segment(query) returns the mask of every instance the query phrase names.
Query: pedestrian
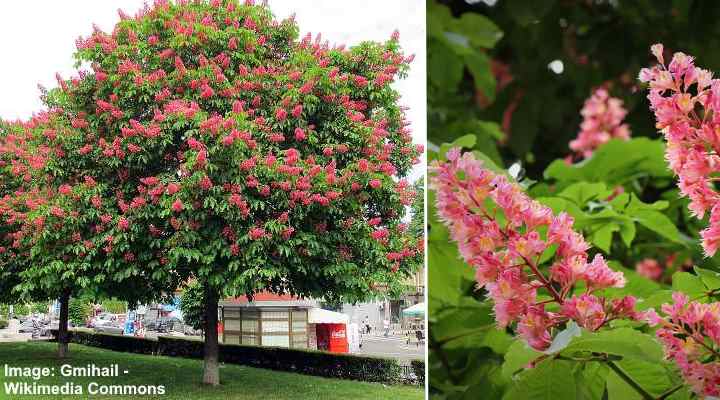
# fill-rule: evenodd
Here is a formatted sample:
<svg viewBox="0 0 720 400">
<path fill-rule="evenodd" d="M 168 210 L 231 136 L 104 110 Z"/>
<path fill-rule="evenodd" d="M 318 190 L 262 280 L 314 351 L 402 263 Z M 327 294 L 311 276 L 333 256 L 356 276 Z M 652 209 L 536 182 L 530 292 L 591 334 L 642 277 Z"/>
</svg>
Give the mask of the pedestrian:
<svg viewBox="0 0 720 400">
<path fill-rule="evenodd" d="M 363 321 L 363 326 L 366 332 L 366 334 L 370 334 L 371 330 L 370 322 L 369 320 L 369 316 L 366 315 L 366 316 Z"/>
<path fill-rule="evenodd" d="M 389 336 L 390 325 L 390 321 L 386 318 L 383 322 L 384 332 L 384 336 L 387 337 Z"/>
</svg>

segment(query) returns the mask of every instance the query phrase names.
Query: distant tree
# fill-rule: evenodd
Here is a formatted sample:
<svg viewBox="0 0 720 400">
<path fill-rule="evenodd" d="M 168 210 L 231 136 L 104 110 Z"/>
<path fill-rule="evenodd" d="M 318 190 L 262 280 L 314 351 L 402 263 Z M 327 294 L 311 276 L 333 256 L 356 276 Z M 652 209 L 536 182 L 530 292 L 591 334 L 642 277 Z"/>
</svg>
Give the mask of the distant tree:
<svg viewBox="0 0 720 400">
<path fill-rule="evenodd" d="M 92 305 L 88 301 L 87 299 L 79 298 L 70 299 L 68 309 L 68 318 L 74 325 L 79 326 L 83 326 L 86 320 L 90 314 L 92 309 Z"/>
<path fill-rule="evenodd" d="M 183 319 L 186 324 L 197 330 L 203 329 L 205 325 L 205 306 L 203 296 L 203 287 L 197 282 L 194 281 L 185 287 L 180 297 L 180 308 L 183 314 Z"/>
<path fill-rule="evenodd" d="M 100 182 L 94 166 L 78 148 L 82 134 L 78 125 L 67 118 L 60 105 L 63 99 L 54 100 L 45 98 L 52 105 L 48 111 L 39 112 L 27 121 L 7 122 L 0 125 L 0 174 L 3 183 L 0 194 L 0 267 L 0 297 L 9 302 L 46 302 L 59 300 L 58 357 L 65 358 L 68 351 L 68 307 L 70 298 L 88 294 L 97 297 L 118 297 L 131 302 L 158 297 L 164 292 L 171 292 L 178 282 L 163 278 L 153 279 L 143 270 L 128 266 L 129 260 L 120 265 L 107 263 L 105 252 L 112 247 L 113 232 L 112 217 L 106 210 L 116 209 L 114 196 L 103 197 L 110 186 Z M 61 87 L 69 84 L 63 81 Z"/>
<path fill-rule="evenodd" d="M 411 219 L 408 230 L 409 234 L 413 237 L 422 239 L 425 233 L 425 213 L 424 190 L 424 177 L 419 177 L 413 184 L 413 189 L 415 193 L 415 197 L 410 209 Z"/>
</svg>

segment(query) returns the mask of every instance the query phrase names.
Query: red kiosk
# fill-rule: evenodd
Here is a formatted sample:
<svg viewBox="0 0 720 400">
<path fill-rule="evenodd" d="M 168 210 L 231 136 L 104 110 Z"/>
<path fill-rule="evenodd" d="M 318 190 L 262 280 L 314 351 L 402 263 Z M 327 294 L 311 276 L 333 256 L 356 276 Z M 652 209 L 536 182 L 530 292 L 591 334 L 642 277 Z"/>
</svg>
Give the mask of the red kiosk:
<svg viewBox="0 0 720 400">
<path fill-rule="evenodd" d="M 309 323 L 314 324 L 316 329 L 317 345 L 318 350 L 324 350 L 336 353 L 349 353 L 349 348 L 347 330 L 348 316 L 343 314 L 317 308 L 314 308 L 309 311 Z"/>
</svg>

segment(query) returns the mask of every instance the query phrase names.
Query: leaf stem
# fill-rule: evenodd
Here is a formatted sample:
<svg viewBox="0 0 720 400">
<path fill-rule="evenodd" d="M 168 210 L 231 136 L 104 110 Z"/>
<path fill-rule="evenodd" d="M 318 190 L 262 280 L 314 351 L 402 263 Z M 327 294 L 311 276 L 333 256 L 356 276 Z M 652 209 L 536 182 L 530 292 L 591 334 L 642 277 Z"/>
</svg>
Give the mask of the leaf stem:
<svg viewBox="0 0 720 400">
<path fill-rule="evenodd" d="M 655 400 L 653 396 L 648 392 L 644 389 L 635 381 L 628 375 L 613 361 L 608 360 L 606 363 L 618 376 L 630 386 L 639 394 L 641 395 L 644 400 Z"/>
<path fill-rule="evenodd" d="M 682 383 L 666 391 L 656 398 L 656 400 L 664 400 L 670 396 L 683 387 L 685 386 Z"/>
</svg>

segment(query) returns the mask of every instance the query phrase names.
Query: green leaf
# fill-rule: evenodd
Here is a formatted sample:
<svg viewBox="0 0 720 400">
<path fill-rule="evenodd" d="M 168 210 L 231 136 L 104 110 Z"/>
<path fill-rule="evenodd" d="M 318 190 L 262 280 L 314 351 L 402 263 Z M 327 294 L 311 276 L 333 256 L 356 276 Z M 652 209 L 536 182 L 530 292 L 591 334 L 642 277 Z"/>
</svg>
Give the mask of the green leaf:
<svg viewBox="0 0 720 400">
<path fill-rule="evenodd" d="M 613 371 L 608 373 L 606 380 L 606 385 L 608 396 L 608 400 L 642 400 L 642 396 Z"/>
<path fill-rule="evenodd" d="M 701 298 L 706 294 L 706 288 L 702 280 L 698 276 L 685 272 L 675 272 L 672 277 L 672 286 L 673 290 L 682 292 L 692 299 Z"/>
<path fill-rule="evenodd" d="M 620 231 L 620 226 L 616 224 L 608 223 L 596 231 L 593 235 L 591 239 L 592 243 L 602 250 L 606 253 L 610 253 L 610 248 L 613 232 Z"/>
<path fill-rule="evenodd" d="M 464 64 L 461 58 L 454 52 L 452 48 L 438 41 L 431 41 L 428 45 L 428 77 L 431 83 L 444 91 L 450 92 L 454 91 L 462 78 Z"/>
<path fill-rule="evenodd" d="M 607 198 L 612 192 L 608 190 L 606 184 L 601 182 L 594 183 L 588 182 L 578 182 L 567 187 L 558 194 L 558 197 L 565 198 L 574 202 L 582 207 L 591 200 L 599 200 Z"/>
<path fill-rule="evenodd" d="M 720 289 L 720 274 L 714 271 L 709 270 L 701 268 L 695 266 L 694 270 L 701 279 L 707 290 L 710 291 Z"/>
<path fill-rule="evenodd" d="M 532 349 L 522 340 L 516 340 L 509 348 L 505 356 L 505 361 L 502 366 L 502 374 L 506 379 L 510 379 L 514 374 L 521 370 L 531 361 L 544 355 L 542 353 Z"/>
<path fill-rule="evenodd" d="M 549 179 L 554 179 L 565 184 L 579 181 L 604 182 L 610 187 L 644 176 L 659 177 L 672 177 L 671 173 L 667 167 L 664 157 L 664 145 L 662 140 L 653 140 L 642 137 L 626 141 L 615 139 L 598 148 L 590 158 L 578 163 L 569 165 L 563 160 L 555 160 L 544 172 L 544 178 Z"/>
<path fill-rule="evenodd" d="M 575 377 L 571 372 L 573 366 L 572 362 L 560 360 L 545 360 L 534 368 L 524 371 L 504 398 L 506 400 L 524 400 L 528 399 L 551 400 L 575 400 L 577 391 Z"/>
<path fill-rule="evenodd" d="M 459 137 L 451 143 L 444 143 L 440 145 L 438 153 L 439 159 L 446 160 L 446 155 L 448 151 L 452 148 L 459 147 L 463 149 L 472 149 L 475 145 L 477 141 L 477 137 L 472 134 L 466 134 L 460 137 Z"/>
<path fill-rule="evenodd" d="M 496 173 L 504 175 L 511 181 L 514 181 L 514 179 L 508 172 L 508 171 L 495 164 L 495 162 L 483 153 L 478 151 L 473 151 L 473 155 L 474 155 L 476 159 L 483 161 L 483 167 Z"/>
<path fill-rule="evenodd" d="M 476 89 L 483 93 L 489 104 L 495 101 L 496 82 L 490 67 L 490 60 L 485 53 L 477 52 L 473 52 L 465 55 L 464 58 L 466 65 L 473 77 Z"/>
<path fill-rule="evenodd" d="M 508 350 L 511 345 L 516 342 L 515 338 L 504 331 L 496 329 L 489 329 L 487 333 L 483 337 L 480 343 L 484 346 L 489 347 L 494 353 L 504 355 Z"/>
<path fill-rule="evenodd" d="M 553 210 L 554 214 L 558 214 L 563 211 L 567 213 L 575 219 L 576 228 L 583 225 L 585 219 L 589 216 L 584 212 L 582 211 L 578 205 L 573 202 L 567 200 L 559 197 L 540 197 L 535 199 L 542 204 L 548 206 Z"/>
<path fill-rule="evenodd" d="M 676 225 L 672 220 L 662 213 L 657 211 L 642 210 L 638 210 L 630 215 L 642 225 L 659 235 L 677 243 L 683 243 Z"/>
<path fill-rule="evenodd" d="M 662 286 L 658 283 L 641 276 L 634 271 L 623 267 L 619 263 L 611 261 L 609 264 L 614 270 L 623 272 L 626 280 L 626 285 L 622 288 L 613 288 L 605 290 L 604 294 L 610 297 L 617 297 L 627 295 L 632 295 L 640 299 L 649 297 L 661 290 Z"/>
<path fill-rule="evenodd" d="M 494 329 L 494 319 L 491 313 L 492 309 L 489 303 L 480 302 L 473 298 L 468 296 L 464 296 L 459 299 L 457 303 L 442 309 L 438 309 L 433 317 L 437 322 L 433 324 L 432 329 L 435 340 L 439 342 L 444 342 L 456 338 L 460 338 L 465 335 L 482 333 L 483 335 L 486 331 Z"/>
<path fill-rule="evenodd" d="M 457 31 L 455 32 L 468 38 L 473 45 L 485 48 L 493 48 L 497 42 L 503 37 L 502 31 L 498 28 L 496 24 L 488 18 L 478 13 L 463 13 L 459 19 L 455 21 L 454 27 Z"/>
<path fill-rule="evenodd" d="M 638 310 L 646 310 L 652 308 L 657 309 L 663 304 L 672 302 L 672 290 L 660 290 L 645 299 L 639 302 L 637 306 Z"/>
<path fill-rule="evenodd" d="M 663 352 L 658 342 L 652 336 L 642 333 L 631 328 L 619 328 L 611 330 L 603 331 L 592 333 L 588 332 L 584 332 L 582 336 L 574 339 L 561 354 L 572 355 L 576 353 L 595 352 L 611 354 L 623 357 L 623 359 L 639 359 L 651 362 L 660 362 L 663 356 Z"/>
<path fill-rule="evenodd" d="M 653 395 L 658 396 L 675 385 L 671 376 L 663 363 L 658 362 L 654 363 L 632 359 L 628 359 L 614 362 L 618 367 L 644 390 Z M 642 399 L 641 395 L 618 375 L 614 370 L 609 373 L 607 382 L 608 388 L 609 400 L 618 399 L 628 400 L 637 399 Z"/>
<path fill-rule="evenodd" d="M 640 210 L 653 211 L 661 211 L 667 209 L 669 202 L 664 200 L 660 200 L 650 204 L 642 202 L 633 192 L 630 196 L 630 200 L 626 208 L 626 212 L 631 212 Z"/>
<path fill-rule="evenodd" d="M 585 363 L 579 363 L 575 370 L 575 375 L 577 386 L 577 400 L 601 400 L 604 395 L 607 377 L 610 370 L 605 364 L 598 362 L 587 362 Z"/>
<path fill-rule="evenodd" d="M 635 237 L 636 233 L 636 228 L 634 223 L 623 223 L 619 225 L 620 227 L 620 235 L 625 245 L 629 247 L 632 243 Z"/>
</svg>

